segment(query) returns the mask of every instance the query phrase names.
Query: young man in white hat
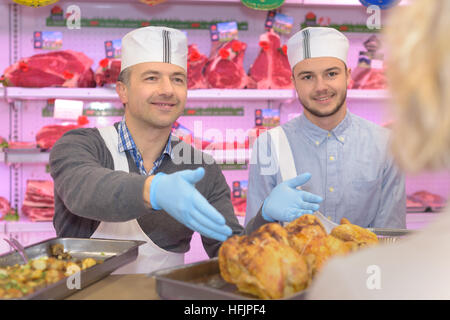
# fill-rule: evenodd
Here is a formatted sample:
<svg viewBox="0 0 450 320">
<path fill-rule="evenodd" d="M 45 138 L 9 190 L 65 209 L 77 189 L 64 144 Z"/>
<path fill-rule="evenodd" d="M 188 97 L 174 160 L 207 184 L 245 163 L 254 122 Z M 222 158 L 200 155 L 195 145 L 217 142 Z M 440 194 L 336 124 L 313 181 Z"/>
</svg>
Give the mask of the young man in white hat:
<svg viewBox="0 0 450 320">
<path fill-rule="evenodd" d="M 201 234 L 204 247 L 210 257 L 216 256 L 221 243 L 231 235 L 244 232 L 233 212 L 229 188 L 219 167 L 211 158 L 171 135 L 172 124 L 183 112 L 187 95 L 187 38 L 181 31 L 162 27 L 147 27 L 137 29 L 125 35 L 122 41 L 122 57 L 121 72 L 116 90 L 125 109 L 124 119 L 112 126 L 101 128 L 84 128 L 68 132 L 53 147 L 50 157 L 50 166 L 55 185 L 55 209 L 54 224 L 58 237 L 72 237 L 144 240 L 146 244 L 139 247 L 139 255 L 136 261 L 119 269 L 116 273 L 143 273 L 184 263 L 184 253 L 189 250 L 191 237 L 195 230 Z"/>
<path fill-rule="evenodd" d="M 337 224 L 345 216 L 351 223 L 366 227 L 406 228 L 406 201 L 404 177 L 394 164 L 388 147 L 389 134 L 388 130 L 353 114 L 347 109 L 346 100 L 347 87 L 350 80 L 350 71 L 347 67 L 348 38 L 333 28 L 313 27 L 303 29 L 290 38 L 287 44 L 287 54 L 293 72 L 292 76 L 303 111 L 302 115 L 260 136 L 253 147 L 249 176 L 249 186 L 247 200 L 246 225 L 252 225 L 250 221 L 257 213 L 262 211 L 263 216 L 280 212 L 281 221 L 292 221 L 291 217 L 282 215 L 289 200 L 284 200 L 282 196 L 268 203 L 272 190 L 279 188 L 280 183 L 298 175 L 301 189 L 323 197 L 319 210 Z M 271 161 L 264 161 L 268 156 Z"/>
</svg>

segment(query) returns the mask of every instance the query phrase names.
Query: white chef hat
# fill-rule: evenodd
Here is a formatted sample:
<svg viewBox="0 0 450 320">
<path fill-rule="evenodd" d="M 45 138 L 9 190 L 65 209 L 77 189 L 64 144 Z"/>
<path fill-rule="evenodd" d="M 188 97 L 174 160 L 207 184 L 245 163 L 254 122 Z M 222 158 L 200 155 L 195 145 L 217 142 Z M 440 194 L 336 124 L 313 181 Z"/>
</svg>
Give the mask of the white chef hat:
<svg viewBox="0 0 450 320">
<path fill-rule="evenodd" d="M 187 71 L 187 55 L 188 51 L 186 35 L 179 30 L 165 27 L 148 26 L 136 29 L 128 33 L 122 38 L 121 49 L 121 71 L 128 67 L 145 62 L 163 62 L 178 65 Z"/>
<path fill-rule="evenodd" d="M 345 35 L 333 28 L 323 27 L 309 27 L 301 30 L 292 36 L 287 43 L 287 55 L 291 68 L 293 69 L 297 63 L 305 59 L 319 57 L 335 57 L 347 64 L 347 55 L 349 46 L 349 42 Z"/>
</svg>

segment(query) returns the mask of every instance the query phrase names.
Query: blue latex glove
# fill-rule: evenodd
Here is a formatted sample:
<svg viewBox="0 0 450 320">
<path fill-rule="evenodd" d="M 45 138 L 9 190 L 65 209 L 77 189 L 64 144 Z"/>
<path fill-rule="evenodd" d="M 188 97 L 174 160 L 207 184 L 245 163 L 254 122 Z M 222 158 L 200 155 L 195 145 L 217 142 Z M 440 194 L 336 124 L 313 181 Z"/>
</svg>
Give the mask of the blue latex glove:
<svg viewBox="0 0 450 320">
<path fill-rule="evenodd" d="M 275 222 L 273 221 L 289 222 L 294 220 L 304 214 L 311 214 L 319 209 L 318 203 L 324 201 L 321 197 L 302 190 L 295 189 L 300 186 L 306 183 L 311 177 L 311 173 L 305 173 L 284 182 L 276 186 L 265 200 L 262 209 L 262 216 L 266 221 Z"/>
<path fill-rule="evenodd" d="M 186 170 L 180 171 L 170 174 L 160 173 L 156 174 L 151 183 L 150 190 L 150 202 L 153 209 L 158 210 L 164 209 L 169 214 L 178 221 L 192 230 L 196 231 L 205 236 L 211 238 L 221 241 L 225 241 L 232 233 L 232 229 L 225 224 L 226 220 L 198 191 L 193 185 L 202 179 L 205 173 L 204 168 L 198 168 L 195 170 Z"/>
</svg>

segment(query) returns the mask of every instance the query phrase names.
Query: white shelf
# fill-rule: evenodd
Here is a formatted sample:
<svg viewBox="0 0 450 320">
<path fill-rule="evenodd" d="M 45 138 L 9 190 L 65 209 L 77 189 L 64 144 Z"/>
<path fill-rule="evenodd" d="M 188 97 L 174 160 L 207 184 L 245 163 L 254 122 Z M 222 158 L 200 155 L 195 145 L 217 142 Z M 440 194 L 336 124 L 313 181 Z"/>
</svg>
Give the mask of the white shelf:
<svg viewBox="0 0 450 320">
<path fill-rule="evenodd" d="M 292 0 L 286 0 L 285 3 L 288 4 L 293 4 L 300 3 L 305 6 L 310 5 L 331 6 L 363 6 L 361 2 L 358 0 L 296 0 L 298 1 Z M 410 4 L 410 0 L 401 0 L 401 2 L 397 5 L 406 5 Z"/>
<path fill-rule="evenodd" d="M 52 221 L 40 222 L 33 222 L 26 217 L 21 216 L 19 221 L 5 221 L 4 223 L 5 233 L 18 232 L 55 232 L 54 226 Z"/>
<path fill-rule="evenodd" d="M 49 152 L 41 152 L 40 149 L 31 149 L 29 150 L 24 150 L 16 151 L 14 150 L 4 151 L 0 153 L 0 163 L 2 162 L 7 164 L 18 163 L 49 163 Z"/>
<path fill-rule="evenodd" d="M 3 89 L 5 101 L 11 102 L 18 100 L 36 100 L 59 99 L 91 100 L 92 101 L 118 101 L 118 97 L 115 89 L 111 88 L 32 88 L 8 87 Z M 262 100 L 289 100 L 297 97 L 295 90 L 285 89 L 276 90 L 240 89 L 200 89 L 198 90 L 188 90 L 188 99 L 193 101 L 204 100 L 237 100 L 241 101 Z M 348 90 L 347 95 L 347 99 L 359 99 L 382 100 L 389 98 L 388 90 Z"/>
<path fill-rule="evenodd" d="M 42 152 L 38 149 L 32 149 L 30 150 L 25 150 L 18 152 L 12 150 L 5 152 L 0 152 L 0 163 L 12 164 L 15 163 L 49 163 L 49 152 Z M 206 153 L 209 154 L 220 164 L 244 164 L 248 162 L 250 158 L 251 150 L 247 149 L 232 149 L 228 150 L 202 150 Z"/>
<path fill-rule="evenodd" d="M 247 89 L 234 89 L 230 90 L 218 89 L 201 89 L 197 90 L 188 90 L 188 99 L 193 100 L 287 100 L 293 98 L 295 94 L 295 90 L 278 89 L 280 90 L 274 89 L 275 90 L 267 89 L 269 90 Z"/>
</svg>

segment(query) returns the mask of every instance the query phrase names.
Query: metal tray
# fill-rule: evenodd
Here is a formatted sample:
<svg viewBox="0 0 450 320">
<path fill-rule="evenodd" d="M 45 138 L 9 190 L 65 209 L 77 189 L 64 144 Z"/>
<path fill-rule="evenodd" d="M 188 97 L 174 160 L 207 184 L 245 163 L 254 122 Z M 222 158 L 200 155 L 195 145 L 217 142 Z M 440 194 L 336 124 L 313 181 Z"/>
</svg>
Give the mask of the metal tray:
<svg viewBox="0 0 450 320">
<path fill-rule="evenodd" d="M 138 247 L 146 242 L 143 241 L 96 239 L 68 238 L 53 238 L 25 247 L 25 251 L 29 259 L 34 259 L 51 255 L 50 249 L 53 244 L 63 244 L 64 248 L 74 259 L 79 260 L 90 257 L 96 260 L 103 260 L 104 262 L 81 271 L 80 276 L 80 290 L 99 280 L 107 276 L 117 269 L 135 260 L 138 255 Z M 76 292 L 79 289 L 70 289 L 67 283 L 68 277 L 64 279 L 38 290 L 31 294 L 20 298 L 25 300 L 56 299 L 62 299 Z M 11 252 L 0 256 L 0 267 L 11 266 L 17 264 L 23 264 L 23 260 L 18 252 Z"/>
<path fill-rule="evenodd" d="M 156 290 L 160 298 L 174 300 L 258 300 L 255 296 L 245 294 L 239 291 L 236 286 L 227 282 L 221 277 L 218 262 L 218 257 L 212 259 L 181 266 L 159 270 L 149 274 L 150 277 L 154 276 L 156 280 Z M 306 291 L 302 291 L 284 299 L 289 299 L 297 300 L 304 299 L 306 295 Z"/>
<path fill-rule="evenodd" d="M 217 257 L 213 259 L 156 271 L 149 274 L 148 277 L 155 277 L 156 283 L 156 290 L 161 299 L 182 300 L 257 300 L 257 297 L 240 292 L 236 286 L 225 281 L 221 276 Z M 413 230 L 401 229 L 372 228 L 368 229 L 376 234 L 382 244 L 396 242 L 398 239 L 411 233 Z M 305 300 L 308 290 L 304 290 L 280 300 Z"/>
</svg>

